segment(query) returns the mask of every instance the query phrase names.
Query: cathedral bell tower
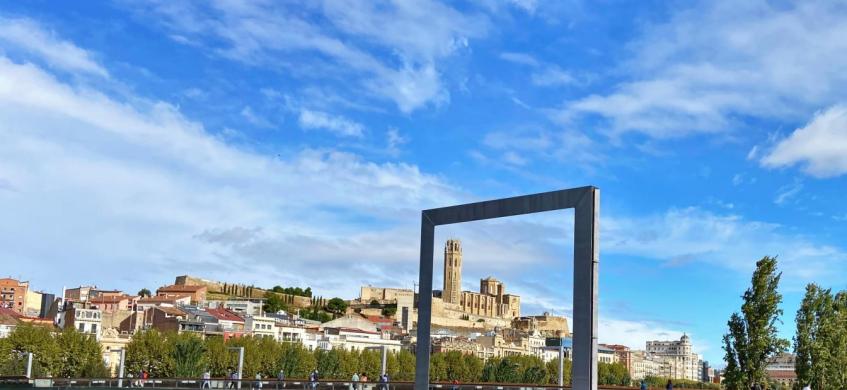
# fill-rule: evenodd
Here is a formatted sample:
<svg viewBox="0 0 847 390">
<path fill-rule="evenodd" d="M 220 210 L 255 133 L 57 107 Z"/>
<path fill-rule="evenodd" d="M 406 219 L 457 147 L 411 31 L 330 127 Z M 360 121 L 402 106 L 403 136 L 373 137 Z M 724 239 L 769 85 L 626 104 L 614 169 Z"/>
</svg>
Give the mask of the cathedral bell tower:
<svg viewBox="0 0 847 390">
<path fill-rule="evenodd" d="M 442 298 L 445 303 L 460 304 L 461 296 L 461 275 L 462 259 L 461 242 L 457 239 L 450 239 L 445 243 L 444 256 L 444 272 L 443 279 L 444 285 L 443 287 Z"/>
</svg>

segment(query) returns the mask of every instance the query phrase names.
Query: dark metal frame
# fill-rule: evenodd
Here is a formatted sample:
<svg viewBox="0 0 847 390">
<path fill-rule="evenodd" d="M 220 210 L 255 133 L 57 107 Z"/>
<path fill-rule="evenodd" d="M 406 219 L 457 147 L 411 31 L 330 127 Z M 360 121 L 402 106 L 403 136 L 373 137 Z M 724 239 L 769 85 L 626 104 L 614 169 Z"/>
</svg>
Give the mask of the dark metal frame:
<svg viewBox="0 0 847 390">
<path fill-rule="evenodd" d="M 573 340 L 573 360 L 572 389 L 577 390 L 594 390 L 598 389 L 597 370 L 597 313 L 599 246 L 599 189 L 593 186 L 583 187 L 426 210 L 422 211 L 420 255 L 420 262 L 415 385 L 415 390 L 429 390 L 429 372 L 431 345 L 431 326 L 434 232 L 436 226 L 573 208 L 575 212 L 574 225 Z"/>
</svg>

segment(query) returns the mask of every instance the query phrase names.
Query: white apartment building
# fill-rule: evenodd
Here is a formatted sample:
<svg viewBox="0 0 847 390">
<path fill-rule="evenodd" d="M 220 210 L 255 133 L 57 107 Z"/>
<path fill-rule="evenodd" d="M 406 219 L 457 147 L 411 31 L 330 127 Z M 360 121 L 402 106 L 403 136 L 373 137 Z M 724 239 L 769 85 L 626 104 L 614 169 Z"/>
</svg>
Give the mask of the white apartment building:
<svg viewBox="0 0 847 390">
<path fill-rule="evenodd" d="M 255 336 L 277 338 L 276 322 L 274 318 L 259 316 L 246 316 L 244 320 L 244 327 L 245 331 L 250 332 Z"/>
<path fill-rule="evenodd" d="M 667 377 L 673 379 L 682 379 L 698 381 L 702 378 L 702 367 L 700 355 L 694 353 L 690 339 L 687 335 L 683 335 L 678 341 L 674 340 L 666 341 L 647 341 L 646 346 L 644 361 L 655 360 L 660 360 L 663 364 L 662 372 L 661 376 Z M 634 379 L 642 379 L 636 378 L 634 360 L 633 358 L 633 369 L 631 375 Z M 655 368 L 653 364 L 649 362 L 645 364 Z"/>
<path fill-rule="evenodd" d="M 275 326 L 276 334 L 276 340 L 282 342 L 302 342 L 306 337 L 306 328 L 292 324 L 288 324 L 277 322 Z"/>
<path fill-rule="evenodd" d="M 387 347 L 390 352 L 399 352 L 402 347 L 401 341 L 391 339 L 390 334 L 351 328 L 324 328 L 323 330 L 315 332 L 306 332 L 302 341 L 304 346 L 310 350 L 320 349 L 327 350 L 338 348 L 349 350 L 362 350 L 375 347 Z"/>
<path fill-rule="evenodd" d="M 649 354 L 645 351 L 635 350 L 637 351 L 631 351 L 631 368 L 630 375 L 633 380 L 641 380 L 648 376 L 660 377 L 667 377 L 669 371 L 666 367 L 666 363 L 662 358 Z"/>
<path fill-rule="evenodd" d="M 82 333 L 93 335 L 99 341 L 102 328 L 102 312 L 98 309 L 87 309 L 73 307 L 61 313 L 58 324 L 61 329 L 73 328 Z"/>
</svg>

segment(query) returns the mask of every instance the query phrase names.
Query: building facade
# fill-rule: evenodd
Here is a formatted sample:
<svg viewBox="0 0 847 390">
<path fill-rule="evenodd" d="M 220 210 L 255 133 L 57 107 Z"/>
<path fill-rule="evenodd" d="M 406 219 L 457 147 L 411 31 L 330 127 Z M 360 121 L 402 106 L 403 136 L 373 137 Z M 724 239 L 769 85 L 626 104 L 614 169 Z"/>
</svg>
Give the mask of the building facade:
<svg viewBox="0 0 847 390">
<path fill-rule="evenodd" d="M 21 314 L 25 314 L 25 306 L 27 295 L 29 288 L 29 282 L 16 280 L 11 278 L 2 278 L 0 281 L 0 307 L 9 308 Z"/>
<path fill-rule="evenodd" d="M 462 275 L 461 271 L 462 265 L 462 259 L 461 242 L 455 239 L 451 239 L 446 242 L 444 250 L 443 292 L 442 297 L 443 301 L 447 303 L 460 304 L 462 296 L 462 290 L 461 283 Z"/>
</svg>

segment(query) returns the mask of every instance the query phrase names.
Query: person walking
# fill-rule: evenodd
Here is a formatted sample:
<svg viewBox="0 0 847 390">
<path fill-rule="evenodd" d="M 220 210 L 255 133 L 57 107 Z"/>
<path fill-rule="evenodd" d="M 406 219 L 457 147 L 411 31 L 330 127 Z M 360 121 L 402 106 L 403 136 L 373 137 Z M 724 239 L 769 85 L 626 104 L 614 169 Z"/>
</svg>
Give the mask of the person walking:
<svg viewBox="0 0 847 390">
<path fill-rule="evenodd" d="M 261 373 L 257 373 L 255 377 L 255 380 L 253 384 L 252 389 L 261 390 L 263 384 L 262 380 L 262 376 Z"/>
<path fill-rule="evenodd" d="M 666 390 L 673 390 L 674 388 L 672 381 L 669 379 L 667 382 L 666 386 Z"/>
<path fill-rule="evenodd" d="M 351 383 L 349 387 L 349 390 L 358 390 L 358 386 L 359 378 L 358 374 L 354 372 L 351 378 Z"/>
<path fill-rule="evenodd" d="M 367 383 L 369 380 L 366 373 L 362 373 L 362 375 L 360 381 L 361 383 L 360 388 L 361 390 L 365 390 L 367 386 Z"/>
<path fill-rule="evenodd" d="M 314 369 L 310 375 L 309 380 L 312 390 L 314 390 L 317 388 L 319 379 L 319 373 L 317 369 Z"/>
<path fill-rule="evenodd" d="M 389 378 L 387 374 L 388 373 L 383 373 L 380 378 L 381 388 L 381 390 L 388 390 L 389 386 Z"/>
<path fill-rule="evenodd" d="M 238 375 L 236 371 L 233 370 L 230 374 L 229 376 L 230 380 L 229 387 L 231 389 L 235 389 L 237 386 L 238 379 Z"/>
<path fill-rule="evenodd" d="M 211 388 L 211 381 L 210 383 L 211 375 L 209 371 L 210 370 L 205 370 L 202 375 L 202 379 L 203 379 L 202 383 L 201 388 Z"/>
<path fill-rule="evenodd" d="M 640 382 L 640 390 L 648 390 L 648 388 L 645 380 L 642 379 Z"/>
<path fill-rule="evenodd" d="M 281 388 L 285 388 L 285 374 L 283 369 L 280 369 L 277 375 L 277 384 L 276 386 L 277 390 Z"/>
</svg>

